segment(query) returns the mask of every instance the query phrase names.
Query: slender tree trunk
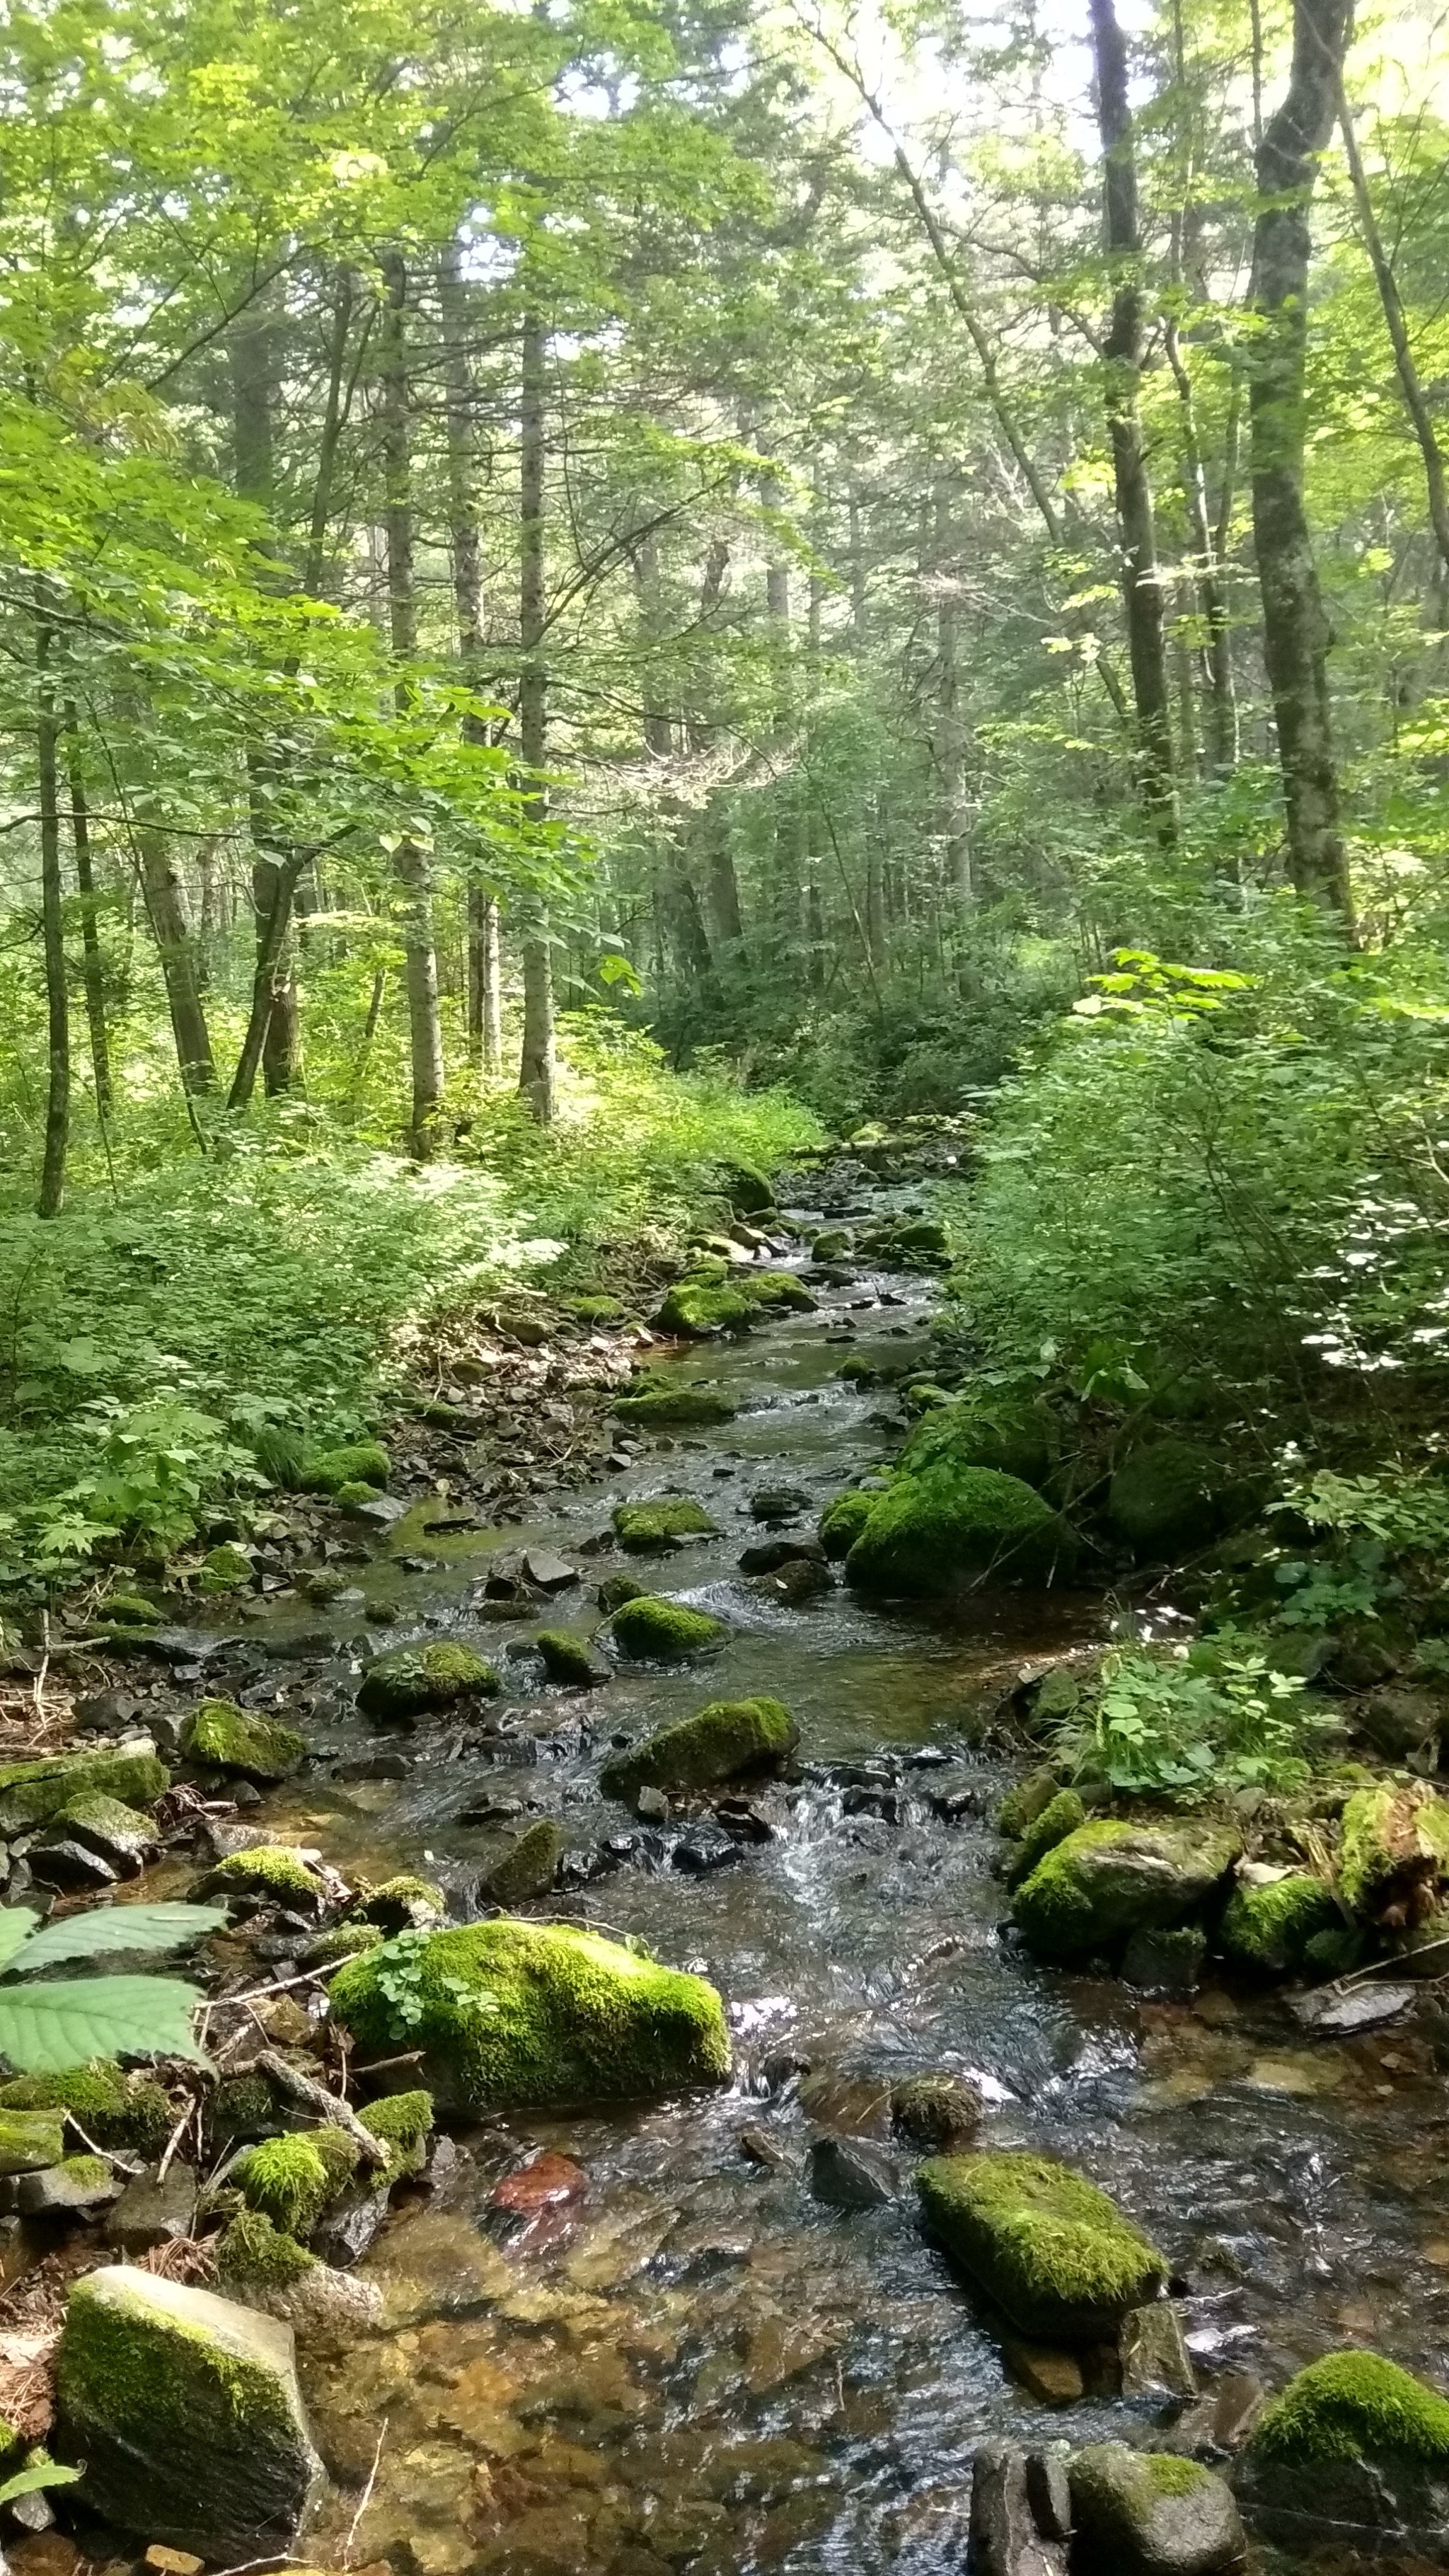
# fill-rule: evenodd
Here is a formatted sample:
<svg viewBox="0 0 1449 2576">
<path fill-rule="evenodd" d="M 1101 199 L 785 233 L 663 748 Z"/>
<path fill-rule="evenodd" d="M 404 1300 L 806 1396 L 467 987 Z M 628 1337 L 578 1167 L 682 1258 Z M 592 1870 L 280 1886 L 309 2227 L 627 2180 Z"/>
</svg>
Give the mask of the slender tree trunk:
<svg viewBox="0 0 1449 2576">
<path fill-rule="evenodd" d="M 299 1033 L 294 945 L 290 932 L 291 899 L 297 876 L 290 848 L 275 819 L 275 765 L 266 744 L 253 741 L 247 751 L 249 817 L 253 851 L 251 878 L 258 968 L 267 961 L 260 995 L 265 1014 L 262 1053 L 264 1088 L 269 1097 L 287 1094 L 297 1083 Z M 253 308 L 231 332 L 229 346 L 232 376 L 234 481 L 239 495 L 270 514 L 274 500 L 273 414 L 275 327 L 264 304 Z M 285 905 L 280 937 L 273 916 Z"/>
<path fill-rule="evenodd" d="M 660 795 L 662 894 L 666 919 L 672 930 L 675 950 L 686 982 L 718 1000 L 714 962 L 700 901 L 687 864 L 686 809 L 668 784 Z M 663 766 L 666 779 L 675 754 L 675 724 L 666 706 L 662 705 L 659 649 L 665 640 L 666 622 L 661 592 L 657 537 L 651 532 L 639 545 L 634 558 L 640 637 L 646 649 L 642 729 L 646 752 Z"/>
<path fill-rule="evenodd" d="M 83 985 L 97 1110 L 102 1122 L 111 1114 L 113 1099 L 103 964 L 97 915 L 97 898 L 89 824 L 89 809 L 81 758 L 78 720 L 74 704 L 66 703 L 65 724 L 70 815 L 81 916 Z"/>
<path fill-rule="evenodd" d="M 936 757 L 939 785 L 938 829 L 943 853 L 943 888 L 956 916 L 970 906 L 972 895 L 971 845 L 966 790 L 966 738 L 962 717 L 959 660 L 959 610 L 956 590 L 950 480 L 945 474 L 937 476 L 935 499 L 935 580 L 937 592 L 938 702 Z"/>
<path fill-rule="evenodd" d="M 386 295 L 382 349 L 382 393 L 389 627 L 392 650 L 401 667 L 413 659 L 416 641 L 407 336 L 408 276 L 403 254 L 391 250 L 381 260 Z M 408 1004 L 412 1090 L 409 1146 L 416 1159 L 429 1160 L 436 1147 L 444 1096 L 444 1067 L 433 915 L 431 869 L 424 845 L 404 834 L 393 852 L 394 875 L 402 897 L 406 988 Z M 412 687 L 401 668 L 395 695 L 400 717 L 412 712 Z"/>
<path fill-rule="evenodd" d="M 59 728 L 52 663 L 54 633 L 46 612 L 43 582 L 36 580 L 35 651 L 38 797 L 42 887 L 42 929 L 48 1029 L 48 1082 L 46 1123 L 38 1215 L 49 1219 L 60 1214 L 64 1198 L 70 1111 L 70 1034 L 64 934 L 58 771 Z"/>
<path fill-rule="evenodd" d="M 1263 606 L 1265 656 L 1272 695 L 1286 808 L 1289 871 L 1295 887 L 1351 920 L 1351 892 L 1343 837 L 1327 667 L 1332 635 L 1321 597 L 1304 499 L 1306 324 L 1311 248 L 1309 213 L 1319 158 L 1332 135 L 1351 20 L 1351 0 L 1295 0 L 1292 68 L 1285 98 L 1266 126 L 1256 156 L 1258 194 L 1254 244 L 1254 307 L 1262 325 L 1249 359 L 1254 533 Z"/>
<path fill-rule="evenodd" d="M 1145 345 L 1145 315 L 1133 126 L 1129 104 L 1127 50 L 1112 0 L 1090 0 L 1099 128 L 1104 159 L 1104 237 L 1114 285 L 1110 325 L 1103 347 L 1107 421 L 1113 460 L 1124 603 L 1144 798 L 1165 839 L 1176 837 L 1176 802 L 1163 595 L 1157 564 L 1153 501 L 1140 416 L 1139 397 Z"/>
<path fill-rule="evenodd" d="M 1339 75 L 1336 85 L 1337 111 L 1345 145 L 1360 229 L 1375 277 L 1404 401 L 1423 460 L 1430 520 L 1445 576 L 1449 574 L 1449 498 L 1444 457 L 1413 353 L 1402 299 L 1377 219 L 1349 104 Z"/>
<path fill-rule="evenodd" d="M 444 348 L 450 540 L 459 660 L 467 686 L 480 688 L 483 639 L 483 592 L 476 492 L 475 383 L 468 350 L 466 295 L 457 240 L 445 247 L 439 262 L 439 288 Z M 498 902 L 489 890 L 478 884 L 469 886 L 467 976 L 470 1059 L 486 1073 L 497 1075 L 501 1061 L 501 1005 Z M 462 719 L 464 741 L 484 746 L 490 738 L 485 720 L 469 711 Z"/>
<path fill-rule="evenodd" d="M 468 889 L 468 1006 L 470 1057 L 487 1075 L 497 1076 L 502 1066 L 501 1004 L 501 969 L 498 901 L 485 887 L 474 883 Z"/>
<path fill-rule="evenodd" d="M 183 882 L 166 831 L 153 821 L 136 817 L 132 824 L 132 837 L 139 865 L 143 897 L 160 958 L 183 1088 L 191 1099 L 207 1096 L 215 1089 L 216 1073 Z"/>
<path fill-rule="evenodd" d="M 547 683 L 542 651 L 546 630 L 544 479 L 546 448 L 545 411 L 545 339 L 541 318 L 532 311 L 524 317 L 521 341 L 520 455 L 519 740 L 529 818 L 540 825 L 546 817 L 546 791 L 542 783 L 547 747 Z M 523 1020 L 519 1088 L 538 1124 L 548 1126 L 554 1118 L 556 1072 L 551 944 L 545 907 L 533 896 L 525 911 L 522 942 Z"/>
</svg>

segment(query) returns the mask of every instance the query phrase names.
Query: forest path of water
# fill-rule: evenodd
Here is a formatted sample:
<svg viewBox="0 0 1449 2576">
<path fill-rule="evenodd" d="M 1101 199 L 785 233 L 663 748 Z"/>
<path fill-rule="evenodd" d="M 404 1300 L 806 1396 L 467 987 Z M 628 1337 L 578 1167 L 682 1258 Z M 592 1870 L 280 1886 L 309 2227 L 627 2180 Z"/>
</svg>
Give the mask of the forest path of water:
<svg viewBox="0 0 1449 2576">
<path fill-rule="evenodd" d="M 941 1619 L 867 1609 L 841 1587 L 802 1609 L 771 1601 L 736 1568 L 761 1485 L 799 1485 L 812 1509 L 893 1444 L 875 1397 L 839 1380 L 846 1324 L 866 1357 L 919 1342 L 932 1300 L 927 1283 L 861 1272 L 804 1315 L 678 1362 L 734 1397 L 740 1414 L 721 1434 L 653 1445 L 632 1470 L 485 1544 L 549 1544 L 586 1571 L 549 1623 L 593 1626 L 592 1582 L 617 1559 L 579 1557 L 620 1499 L 667 1492 L 697 1496 L 720 1530 L 648 1571 L 661 1589 L 726 1617 L 731 1640 L 704 1671 L 621 1674 L 592 1697 L 510 1689 L 502 1744 L 458 1759 L 444 1721 L 402 1778 L 316 1780 L 277 1813 L 347 1870 L 428 1866 L 466 1898 L 522 1818 L 556 1815 L 577 1851 L 637 1840 L 616 1868 L 553 1902 L 711 1977 L 727 1998 L 736 2039 L 736 2081 L 725 2094 L 591 2119 L 517 2119 L 473 2148 L 431 2203 L 396 2215 L 365 2267 L 388 2286 L 390 2332 L 307 2374 L 320 2445 L 340 2479 L 378 2478 L 352 2552 L 435 2576 L 498 2568 L 535 2576 L 657 2576 L 666 2569 L 953 2576 L 964 2556 L 963 2498 L 972 2447 L 989 2430 L 1089 2437 L 1147 2429 L 1154 2409 L 1101 2395 L 1049 2414 L 1007 2375 L 999 2343 L 916 2226 L 908 2156 L 895 2205 L 844 2215 L 809 2196 L 808 2143 L 824 2129 L 889 2142 L 888 2086 L 910 2072 L 944 2068 L 972 2079 L 989 2103 L 987 2142 L 1048 2147 L 1111 2188 L 1163 2246 L 1181 2277 L 1188 2339 L 1204 2373 L 1249 2368 L 1272 2383 L 1325 2346 L 1362 2338 L 1422 2368 L 1449 2337 L 1449 2214 L 1443 2195 L 1444 2117 L 1431 2035 L 1306 2046 L 1275 1999 L 1212 1985 L 1191 2005 L 1148 2003 L 1122 1987 L 1039 1970 L 1005 1939 L 989 1812 L 1001 1774 L 965 1745 L 960 1718 L 990 1673 L 1103 1630 L 1100 1600 L 983 1595 Z M 800 1721 L 802 1778 L 755 1795 L 771 1834 L 719 1869 L 683 1869 L 594 1786 L 602 1749 L 717 1696 L 782 1696 Z M 589 2192 L 504 2253 L 481 2226 L 499 2173 L 536 2147 L 578 2160 Z M 510 1633 L 475 1617 L 484 1559 L 476 1549 L 399 1581 L 391 1643 L 431 1620 L 497 1654 Z M 377 1741 L 338 1729 L 339 1773 Z"/>
</svg>

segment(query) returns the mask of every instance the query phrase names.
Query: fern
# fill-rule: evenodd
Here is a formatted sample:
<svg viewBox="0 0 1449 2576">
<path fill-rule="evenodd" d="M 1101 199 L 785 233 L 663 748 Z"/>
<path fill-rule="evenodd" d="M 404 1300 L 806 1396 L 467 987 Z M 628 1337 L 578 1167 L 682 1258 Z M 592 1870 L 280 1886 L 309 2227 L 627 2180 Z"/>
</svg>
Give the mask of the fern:
<svg viewBox="0 0 1449 2576">
<path fill-rule="evenodd" d="M 207 2063 L 194 2035 L 194 2015 L 204 1999 L 197 1988 L 179 1978 L 123 1974 L 83 1980 L 55 1980 L 30 1989 L 0 1984 L 0 2055 L 20 2073 L 55 2073 L 102 2056 L 179 2056 Z M 73 1960 L 120 1952 L 157 1952 L 176 1948 L 226 1924 L 225 1909 L 162 1902 L 154 1905 L 101 1908 L 37 1929 L 38 1918 L 28 1908 L 0 1908 L 0 1974 L 9 1979 Z"/>
</svg>

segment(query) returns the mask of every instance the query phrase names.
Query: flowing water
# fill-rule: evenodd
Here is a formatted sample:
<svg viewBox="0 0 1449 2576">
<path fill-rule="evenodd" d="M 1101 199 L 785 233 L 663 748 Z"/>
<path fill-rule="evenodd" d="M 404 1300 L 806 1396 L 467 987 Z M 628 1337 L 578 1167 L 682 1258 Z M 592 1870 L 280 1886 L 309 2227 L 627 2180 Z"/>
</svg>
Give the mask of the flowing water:
<svg viewBox="0 0 1449 2576">
<path fill-rule="evenodd" d="M 788 1608 L 737 1572 L 753 1491 L 785 1481 L 821 1503 L 896 1443 L 873 1395 L 839 1380 L 847 1322 L 858 1351 L 898 1357 L 922 1341 L 929 1285 L 863 1272 L 802 1315 L 677 1363 L 736 1399 L 739 1419 L 715 1435 L 652 1443 L 631 1472 L 394 1581 L 395 1641 L 440 1623 L 497 1656 L 515 1634 L 472 1613 L 489 1549 L 545 1542 L 595 1576 L 618 1560 L 578 1558 L 622 1497 L 685 1492 L 706 1504 L 721 1533 L 639 1572 L 731 1622 L 722 1655 L 686 1674 L 624 1673 L 590 1696 L 537 1688 L 537 1667 L 516 1656 L 495 1743 L 471 1752 L 442 1719 L 403 1778 L 348 1778 L 376 1737 L 339 1718 L 336 1771 L 276 1814 L 346 1868 L 428 1867 L 463 1909 L 522 1817 L 557 1815 L 577 1851 L 636 1838 L 617 1866 L 553 1902 L 713 1979 L 727 1998 L 737 2043 L 734 2087 L 707 2098 L 570 2120 L 518 2119 L 479 2137 L 434 2197 L 396 2213 L 364 2266 L 387 2289 L 387 2331 L 307 2370 L 319 2443 L 344 2490 L 312 2557 L 342 2545 L 370 2470 L 376 2480 L 351 2542 L 353 2564 L 385 2557 L 417 2576 L 497 2569 L 537 2576 L 663 2576 L 666 2569 L 942 2576 L 963 2564 L 969 2455 L 985 2432 L 1141 2437 L 1154 2409 L 1102 2394 L 1049 2413 L 1009 2377 L 998 2338 L 916 2225 L 906 2154 L 895 2204 L 845 2215 L 808 2196 L 807 2146 L 822 2129 L 889 2142 L 887 2089 L 908 2072 L 946 2068 L 974 2080 L 988 2103 L 986 2143 L 1033 2143 L 1070 2159 L 1120 2198 L 1177 2267 L 1189 2342 L 1203 2374 L 1248 2368 L 1272 2382 L 1331 2345 L 1367 2341 L 1414 2368 L 1432 2367 L 1449 2331 L 1443 2104 L 1432 2023 L 1339 2045 L 1303 2042 L 1275 1997 L 1213 1983 L 1191 2004 L 1148 2003 L 1118 1984 L 1038 1968 L 1006 1936 L 989 1813 L 1005 1774 L 970 1746 L 961 1721 L 985 1682 L 1021 1661 L 1104 1633 L 1100 1599 L 982 1594 L 942 1617 L 869 1608 L 841 1589 Z M 718 1696 L 781 1696 L 800 1721 L 802 1776 L 754 1796 L 772 1833 L 717 1870 L 687 1871 L 593 1785 L 604 1748 Z M 577 2160 L 589 2190 L 506 2247 L 483 2224 L 497 2177 L 535 2147 Z M 585 1629 L 598 1618 L 581 1587 L 548 1620 Z M 739 2140 L 761 2130 L 780 2161 L 755 2162 Z M 275 1687 L 298 1705 L 284 1656 Z"/>
</svg>

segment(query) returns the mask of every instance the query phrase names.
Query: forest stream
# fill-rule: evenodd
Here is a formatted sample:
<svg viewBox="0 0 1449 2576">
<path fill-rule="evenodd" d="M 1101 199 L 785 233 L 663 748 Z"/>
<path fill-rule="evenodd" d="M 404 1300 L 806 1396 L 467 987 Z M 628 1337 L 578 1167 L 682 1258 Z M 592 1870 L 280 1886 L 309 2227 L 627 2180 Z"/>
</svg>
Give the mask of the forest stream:
<svg viewBox="0 0 1449 2576">
<path fill-rule="evenodd" d="M 971 2452 L 985 2433 L 1137 2439 L 1176 2410 L 1086 2384 L 1067 2356 L 1013 2356 L 917 2224 L 909 2148 L 891 2135 L 889 2089 L 908 2073 L 949 2070 L 984 2097 L 986 2143 L 1041 2145 L 1105 2184 L 1170 2256 L 1188 2346 L 1203 2386 L 1245 2372 L 1273 2385 L 1326 2347 L 1360 2336 L 1415 2370 L 1433 2362 L 1449 2334 L 1449 2213 L 1443 2208 L 1443 2097 L 1430 2024 L 1340 2043 L 1304 2040 L 1276 1995 L 1211 1981 L 1188 2003 L 1036 1966 L 1007 1934 L 991 1812 L 1010 1767 L 974 1749 L 962 1722 L 987 1685 L 1025 1662 L 1104 1635 L 1113 1607 L 1096 1595 L 980 1594 L 950 1613 L 868 1608 L 840 1585 L 793 1607 L 738 1571 L 741 1550 L 764 1535 L 750 1502 L 767 1485 L 798 1489 L 796 1531 L 895 1442 L 878 1393 L 840 1378 L 845 1349 L 896 1360 L 924 1335 L 933 1282 L 860 1269 L 751 1338 L 703 1343 L 671 1364 L 734 1398 L 738 1417 L 716 1434 L 649 1441 L 629 1473 L 563 1496 L 529 1524 L 420 1542 L 418 1514 L 399 1524 L 368 1578 L 394 1587 L 387 1645 L 441 1628 L 508 1664 L 513 1631 L 480 1615 L 490 1555 L 544 1547 L 580 1570 L 546 1615 L 583 1633 L 598 1624 L 593 1585 L 618 1559 L 587 1552 L 620 1500 L 666 1493 L 697 1498 L 720 1532 L 639 1568 L 668 1593 L 727 1619 L 730 1641 L 705 1669 L 620 1672 L 599 1692 L 543 1690 L 520 1643 L 489 1744 L 469 1750 L 446 1715 L 391 1741 L 351 1714 L 327 1731 L 326 1766 L 268 1801 L 268 1827 L 317 1846 L 349 1876 L 426 1869 L 463 1917 L 521 1822 L 553 1816 L 592 1870 L 528 1911 L 586 1920 L 710 1977 L 726 1996 L 736 2049 L 733 2085 L 700 2098 L 463 2134 L 422 2195 L 404 2195 L 361 2267 L 385 2291 L 385 2331 L 303 2364 L 314 2435 L 338 2486 L 308 2553 L 317 2565 L 389 2561 L 429 2576 L 496 2567 L 638 2576 L 659 2568 L 952 2572 L 962 2566 Z M 800 1722 L 801 1754 L 786 1778 L 742 1791 L 728 1832 L 701 1809 L 648 1825 L 598 1795 L 600 1752 L 717 1696 L 782 1697 Z M 286 1713 L 319 1675 L 316 1610 L 289 1595 L 225 1678 L 245 1701 Z M 850 2211 L 811 2196 L 808 2148 L 822 2132 L 875 2145 L 897 2196 Z M 506 2239 L 490 2202 L 500 2178 L 537 2150 L 558 2161 Z M 907 1191 L 876 1187 L 851 1199 L 852 1216 L 899 1206 Z M 791 1224 L 811 1232 L 824 1212 L 795 1207 Z M 346 1663 L 329 1670 L 350 1709 Z"/>
</svg>

